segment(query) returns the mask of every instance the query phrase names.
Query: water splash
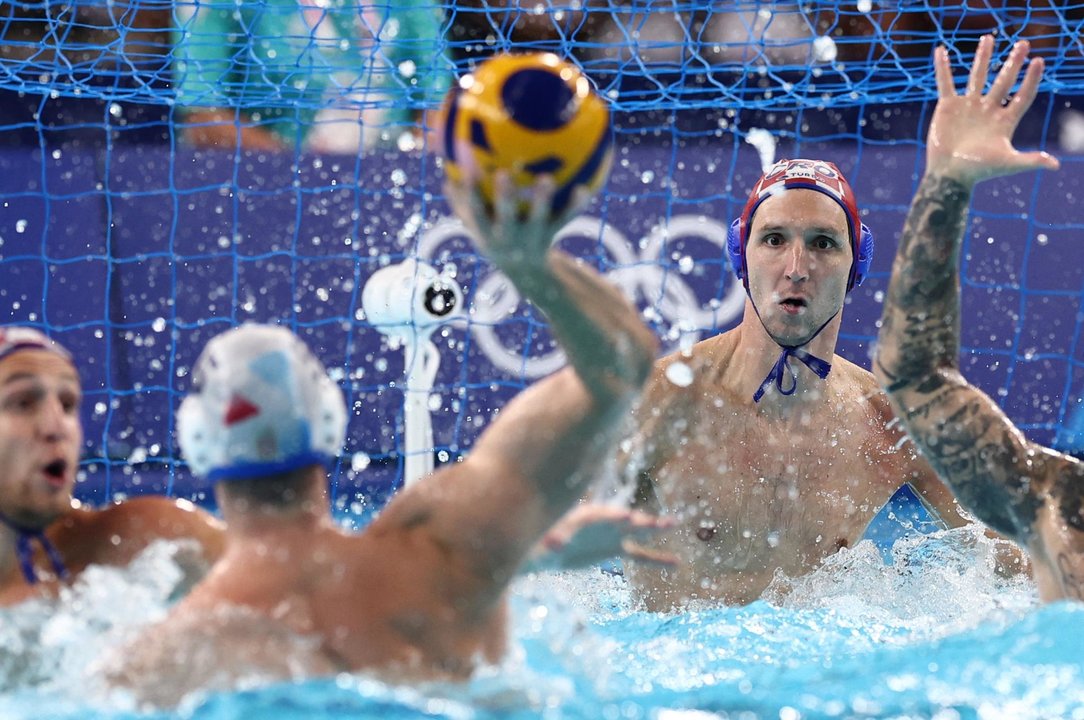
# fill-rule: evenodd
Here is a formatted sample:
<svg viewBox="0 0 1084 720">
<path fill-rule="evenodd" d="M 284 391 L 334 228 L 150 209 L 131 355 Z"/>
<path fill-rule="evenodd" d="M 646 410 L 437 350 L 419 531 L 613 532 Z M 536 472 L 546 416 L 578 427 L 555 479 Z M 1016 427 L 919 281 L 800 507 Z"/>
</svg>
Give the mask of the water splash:
<svg viewBox="0 0 1084 720">
<path fill-rule="evenodd" d="M 1000 577 L 992 567 L 997 548 L 973 527 L 897 543 L 892 565 L 884 565 L 877 549 L 867 542 L 833 556 L 817 571 L 799 579 L 777 578 L 769 600 L 738 608 L 705 607 L 663 614 L 641 612 L 623 578 L 591 570 L 521 578 L 511 592 L 512 650 L 501 664 L 481 669 L 469 683 L 400 686 L 353 674 L 194 698 L 179 711 L 183 717 L 216 718 L 261 717 L 502 718 L 601 717 L 629 718 L 778 717 L 1084 717 L 1084 666 L 1078 652 L 1084 637 L 1084 607 L 1067 603 L 1039 607 L 1029 580 Z M 0 693 L 0 717 L 41 718 L 44 706 L 52 718 L 133 718 L 124 705 L 94 705 L 86 699 L 93 688 L 69 688 L 75 654 L 99 652 L 111 633 L 152 619 L 166 607 L 177 567 L 167 554 L 132 572 L 113 571 L 87 579 L 92 588 L 76 591 L 90 606 L 79 609 L 80 641 L 54 629 L 52 635 L 74 659 L 68 666 L 37 664 L 37 678 Z M 152 608 L 134 620 L 122 616 L 133 610 L 107 605 L 136 601 Z M 42 620 L 50 607 L 17 607 L 27 628 L 32 618 Z M 9 662 L 17 645 L 4 644 Z M 31 633 L 22 646 L 42 642 Z"/>
</svg>

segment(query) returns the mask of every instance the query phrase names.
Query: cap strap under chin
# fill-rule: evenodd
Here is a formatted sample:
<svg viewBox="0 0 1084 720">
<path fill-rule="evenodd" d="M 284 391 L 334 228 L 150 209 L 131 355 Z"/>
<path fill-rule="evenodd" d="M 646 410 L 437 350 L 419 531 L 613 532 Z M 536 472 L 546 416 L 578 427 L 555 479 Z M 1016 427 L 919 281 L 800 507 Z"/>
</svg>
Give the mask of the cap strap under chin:
<svg viewBox="0 0 1084 720">
<path fill-rule="evenodd" d="M 783 349 L 781 355 L 752 398 L 758 403 L 767 390 L 774 383 L 780 394 L 786 396 L 792 395 L 796 391 L 797 385 L 797 375 L 794 369 L 789 365 L 788 360 L 792 355 L 802 362 L 822 379 L 826 379 L 831 369 L 831 364 L 813 355 L 799 346 L 781 346 Z M 791 382 L 789 388 L 784 386 L 785 374 L 789 374 Z"/>
<path fill-rule="evenodd" d="M 839 311 L 826 320 L 808 339 L 796 345 L 784 345 L 775 340 L 767 330 L 755 302 L 747 289 L 746 294 L 757 317 L 768 336 L 783 349 L 780 356 L 753 396 L 754 402 L 758 403 L 773 383 L 781 395 L 786 396 L 792 395 L 797 389 L 797 374 L 787 361 L 793 356 L 800 360 L 821 379 L 826 379 L 831 369 L 831 363 L 813 355 L 802 348 L 813 340 L 838 315 Z M 785 373 L 789 374 L 791 381 L 789 389 L 784 386 Z"/>
<path fill-rule="evenodd" d="M 68 579 L 69 573 L 58 550 L 46 536 L 43 530 L 27 528 L 15 523 L 0 513 L 0 521 L 16 533 L 16 552 L 21 571 L 27 583 L 34 586 L 39 580 L 33 562 L 33 551 L 32 542 L 36 540 L 48 557 L 54 571 L 61 580 Z"/>
</svg>

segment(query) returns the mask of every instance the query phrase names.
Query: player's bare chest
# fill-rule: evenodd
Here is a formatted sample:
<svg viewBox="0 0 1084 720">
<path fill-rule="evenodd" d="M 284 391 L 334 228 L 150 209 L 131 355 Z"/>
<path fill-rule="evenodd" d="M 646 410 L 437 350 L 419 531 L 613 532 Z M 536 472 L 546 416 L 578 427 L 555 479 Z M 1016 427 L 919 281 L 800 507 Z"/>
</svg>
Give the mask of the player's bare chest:
<svg viewBox="0 0 1084 720">
<path fill-rule="evenodd" d="M 670 455 L 656 466 L 655 485 L 657 495 L 663 506 L 699 510 L 717 517 L 738 514 L 747 517 L 759 517 L 769 510 L 778 516 L 796 513 L 843 519 L 856 513 L 865 514 L 874 482 L 871 477 L 873 463 L 866 457 L 861 437 L 830 420 L 802 423 L 796 427 L 763 422 L 751 422 L 723 415 L 710 423 L 697 423 Z"/>
</svg>

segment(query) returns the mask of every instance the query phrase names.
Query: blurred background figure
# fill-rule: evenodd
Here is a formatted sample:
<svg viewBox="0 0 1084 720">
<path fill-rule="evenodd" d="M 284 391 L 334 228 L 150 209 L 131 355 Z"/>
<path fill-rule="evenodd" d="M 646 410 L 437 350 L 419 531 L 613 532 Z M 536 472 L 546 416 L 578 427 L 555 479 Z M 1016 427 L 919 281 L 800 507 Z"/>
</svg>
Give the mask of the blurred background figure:
<svg viewBox="0 0 1084 720">
<path fill-rule="evenodd" d="M 0 146 L 52 145 L 93 146 L 104 144 L 108 138 L 118 142 L 165 143 L 169 140 L 168 107 L 153 97 L 168 90 L 171 43 L 169 30 L 172 13 L 172 0 L 115 0 L 111 2 L 32 0 L 21 2 L 0 2 L 0 74 L 8 78 L 0 92 Z M 92 90 L 80 94 L 43 92 L 42 83 L 67 81 Z M 108 103 L 103 97 L 111 92 L 122 98 Z"/>
<path fill-rule="evenodd" d="M 498 51 L 514 50 L 549 51 L 565 56 L 582 56 L 584 48 L 594 43 L 600 29 L 608 22 L 614 6 L 605 0 L 584 0 L 580 2 L 559 2 L 543 3 L 521 0 L 466 0 L 446 5 L 447 37 L 452 55 L 460 65 L 469 60 L 485 58 Z"/>
<path fill-rule="evenodd" d="M 440 6 L 429 0 L 404 0 L 383 4 L 335 0 L 323 4 L 312 0 L 279 0 L 228 2 L 194 0 L 176 4 L 175 83 L 183 139 L 195 146 L 273 150 L 300 148 L 321 152 L 344 153 L 393 143 L 410 150 L 420 134 L 414 127 L 423 119 L 423 107 L 436 104 L 451 82 L 451 67 L 442 54 Z"/>
</svg>

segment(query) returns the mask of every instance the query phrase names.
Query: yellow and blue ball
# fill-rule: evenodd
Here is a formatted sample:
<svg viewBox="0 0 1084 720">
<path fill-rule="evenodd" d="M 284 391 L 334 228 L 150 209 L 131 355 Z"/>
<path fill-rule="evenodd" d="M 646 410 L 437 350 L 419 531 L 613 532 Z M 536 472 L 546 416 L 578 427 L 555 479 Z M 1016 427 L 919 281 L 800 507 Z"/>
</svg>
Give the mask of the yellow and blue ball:
<svg viewBox="0 0 1084 720">
<path fill-rule="evenodd" d="M 550 53 L 500 54 L 480 64 L 472 74 L 463 78 L 448 95 L 443 108 L 441 148 L 446 171 L 453 180 L 478 180 L 485 201 L 493 203 L 495 174 L 499 169 L 508 171 L 515 186 L 525 191 L 544 173 L 553 176 L 556 186 L 551 208 L 554 215 L 567 211 L 576 186 L 585 186 L 593 196 L 606 182 L 612 162 L 612 136 L 608 106 L 592 88 L 590 82 L 575 66 Z M 527 208 L 529 196 L 524 192 L 520 207 Z"/>
</svg>

